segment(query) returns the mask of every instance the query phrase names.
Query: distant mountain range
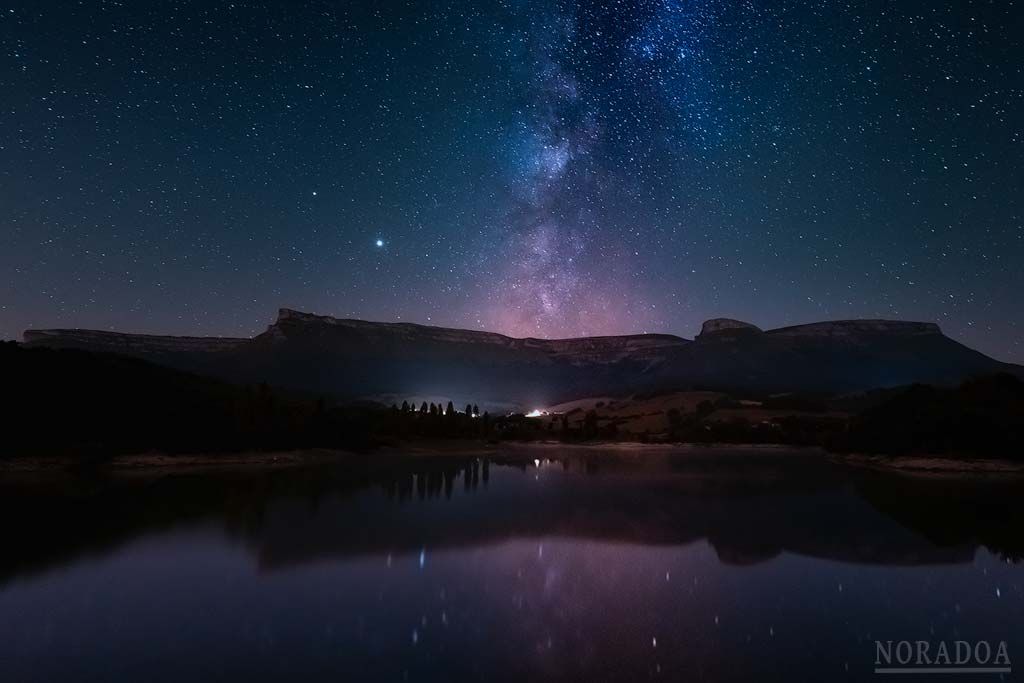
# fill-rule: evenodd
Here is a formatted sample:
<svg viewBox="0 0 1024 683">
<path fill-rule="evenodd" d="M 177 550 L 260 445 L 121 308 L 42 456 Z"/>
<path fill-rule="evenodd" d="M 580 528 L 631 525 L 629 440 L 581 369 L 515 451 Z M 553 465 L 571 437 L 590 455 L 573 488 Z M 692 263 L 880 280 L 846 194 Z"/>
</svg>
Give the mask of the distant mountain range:
<svg viewBox="0 0 1024 683">
<path fill-rule="evenodd" d="M 1024 378 L 1024 367 L 1000 362 L 944 336 L 936 324 L 880 320 L 851 320 L 815 323 L 764 331 L 748 323 L 727 319 L 708 320 L 695 340 L 662 334 L 592 337 L 559 340 L 517 339 L 494 333 L 408 324 L 339 319 L 281 308 L 277 321 L 253 339 L 238 338 L 157 336 L 74 329 L 25 331 L 25 345 L 119 353 L 194 372 L 243 383 L 263 382 L 292 390 L 350 398 L 381 396 L 447 396 L 455 399 L 541 405 L 582 397 L 697 388 L 766 392 L 848 392 L 915 383 L 952 384 L 973 376 L 1005 371 Z"/>
</svg>

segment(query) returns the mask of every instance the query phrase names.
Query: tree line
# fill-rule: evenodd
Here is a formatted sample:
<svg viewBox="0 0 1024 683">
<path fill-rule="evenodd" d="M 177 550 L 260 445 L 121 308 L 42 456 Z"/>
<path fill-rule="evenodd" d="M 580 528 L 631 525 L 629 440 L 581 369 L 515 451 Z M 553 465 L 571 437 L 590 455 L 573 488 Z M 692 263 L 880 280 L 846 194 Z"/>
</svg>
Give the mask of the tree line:
<svg viewBox="0 0 1024 683">
<path fill-rule="evenodd" d="M 452 405 L 425 401 L 391 405 L 342 403 L 330 397 L 297 394 L 262 384 L 237 385 L 113 354 L 25 347 L 13 342 L 0 342 L 0 375 L 4 378 L 2 414 L 5 418 L 0 456 L 69 453 L 100 458 L 128 452 L 207 452 L 317 448 L 367 450 L 396 439 L 425 438 L 582 441 L 632 439 L 698 443 L 773 443 L 820 446 L 839 451 L 891 454 L 943 454 L 958 457 L 1024 458 L 1024 382 L 1009 373 L 975 379 L 956 387 L 914 386 L 873 392 L 861 398 L 851 418 L 833 416 L 822 398 L 785 398 L 802 413 L 753 424 L 739 417 L 726 421 L 712 419 L 716 410 L 728 404 L 702 402 L 693 412 L 667 411 L 667 432 L 654 435 L 620 434 L 617 422 L 588 409 L 582 416 L 556 415 L 535 418 L 522 415 L 492 415 L 470 402 L 461 410 Z"/>
</svg>

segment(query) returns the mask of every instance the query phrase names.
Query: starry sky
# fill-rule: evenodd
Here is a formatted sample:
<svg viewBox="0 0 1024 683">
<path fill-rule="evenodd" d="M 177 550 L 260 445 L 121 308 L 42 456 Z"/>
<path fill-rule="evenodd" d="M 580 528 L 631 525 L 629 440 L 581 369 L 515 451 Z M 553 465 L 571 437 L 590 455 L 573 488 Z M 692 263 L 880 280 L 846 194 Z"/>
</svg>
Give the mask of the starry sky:
<svg viewBox="0 0 1024 683">
<path fill-rule="evenodd" d="M 487 329 L 525 337 L 665 331 L 692 338 L 704 319 L 727 315 L 767 327 L 838 318 L 877 317 L 935 321 L 952 337 L 1003 360 L 1024 362 L 1024 218 L 1024 7 L 1016 1 L 925 0 L 825 2 L 785 0 L 548 0 L 381 2 L 350 0 L 228 1 L 0 0 L 0 337 L 17 338 L 28 327 L 85 327 L 155 333 L 246 336 L 260 332 L 283 306 L 336 316 Z"/>
</svg>

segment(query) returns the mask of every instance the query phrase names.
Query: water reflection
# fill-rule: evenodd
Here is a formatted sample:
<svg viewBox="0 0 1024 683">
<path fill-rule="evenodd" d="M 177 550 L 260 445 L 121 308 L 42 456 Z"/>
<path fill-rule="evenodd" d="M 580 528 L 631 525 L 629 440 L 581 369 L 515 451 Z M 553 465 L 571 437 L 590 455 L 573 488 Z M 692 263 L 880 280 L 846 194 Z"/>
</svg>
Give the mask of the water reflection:
<svg viewBox="0 0 1024 683">
<path fill-rule="evenodd" d="M 991 628 L 1023 627 L 1021 573 L 1005 560 L 1022 557 L 1024 521 L 1017 482 L 929 480 L 850 470 L 817 457 L 779 452 L 694 453 L 637 460 L 614 454 L 571 455 L 555 451 L 550 458 L 499 456 L 460 459 L 366 458 L 318 468 L 220 470 L 6 477 L 0 484 L 0 511 L 10 523 L 0 564 L 0 609 L 20 616 L 0 627 L 0 656 L 25 678 L 107 678 L 100 654 L 116 644 L 127 678 L 204 675 L 271 679 L 276 674 L 320 679 L 358 665 L 363 678 L 429 677 L 514 678 L 518 676 L 624 678 L 670 673 L 714 680 L 747 678 L 759 657 L 782 664 L 787 657 L 827 677 L 863 675 L 870 662 L 872 637 L 910 638 L 943 632 L 1007 639 Z M 164 662 L 175 652 L 196 655 L 203 637 L 219 644 L 220 660 L 193 659 L 197 671 Z M 86 651 L 74 648 L 103 634 L 112 642 Z M 68 649 L 66 658 L 47 660 L 52 648 Z M 800 649 L 801 636 L 825 645 Z"/>
<path fill-rule="evenodd" d="M 424 545 L 436 548 L 488 545 L 512 538 L 569 537 L 655 545 L 682 545 L 706 538 L 722 562 L 741 565 L 768 560 L 784 552 L 865 564 L 908 565 L 970 561 L 981 545 L 1010 558 L 1022 557 L 1024 519 L 1015 499 L 1020 487 L 1015 483 L 914 478 L 845 469 L 815 457 L 743 453 L 669 457 L 639 464 L 608 454 L 544 459 L 502 458 L 359 460 L 340 466 L 270 470 L 217 470 L 183 473 L 150 472 L 30 475 L 0 481 L 0 510 L 6 519 L 22 520 L 7 537 L 7 551 L 0 560 L 0 581 L 74 561 L 77 556 L 110 550 L 133 538 L 197 520 L 218 520 L 229 535 L 244 542 L 265 570 L 330 556 L 414 553 Z M 503 474 L 489 487 L 495 466 Z"/>
</svg>

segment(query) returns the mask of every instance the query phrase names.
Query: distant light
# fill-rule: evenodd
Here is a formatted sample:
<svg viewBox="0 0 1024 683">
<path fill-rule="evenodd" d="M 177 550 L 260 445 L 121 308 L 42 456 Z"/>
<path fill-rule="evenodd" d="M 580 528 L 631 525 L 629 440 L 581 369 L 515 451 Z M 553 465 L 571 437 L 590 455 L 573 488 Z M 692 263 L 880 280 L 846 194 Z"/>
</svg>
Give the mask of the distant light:
<svg viewBox="0 0 1024 683">
<path fill-rule="evenodd" d="M 525 415 L 525 417 L 532 418 L 539 417 L 543 416 L 547 414 L 546 412 L 539 409 L 535 409 Z"/>
<path fill-rule="evenodd" d="M 384 242 L 383 240 L 378 238 L 375 242 L 375 246 L 379 248 L 383 247 L 384 246 Z"/>
<path fill-rule="evenodd" d="M 538 467 L 538 469 L 540 465 L 540 461 L 539 459 L 535 459 L 534 461 L 535 467 Z"/>
</svg>

